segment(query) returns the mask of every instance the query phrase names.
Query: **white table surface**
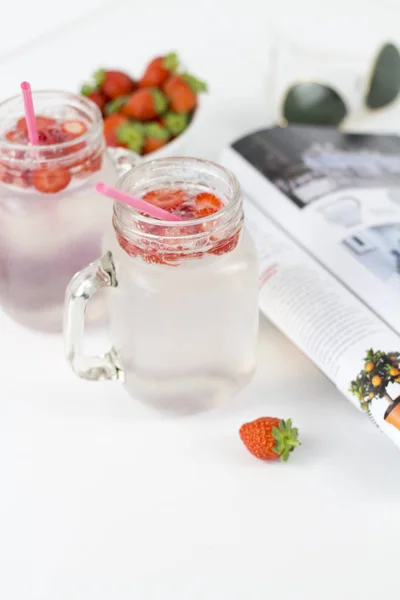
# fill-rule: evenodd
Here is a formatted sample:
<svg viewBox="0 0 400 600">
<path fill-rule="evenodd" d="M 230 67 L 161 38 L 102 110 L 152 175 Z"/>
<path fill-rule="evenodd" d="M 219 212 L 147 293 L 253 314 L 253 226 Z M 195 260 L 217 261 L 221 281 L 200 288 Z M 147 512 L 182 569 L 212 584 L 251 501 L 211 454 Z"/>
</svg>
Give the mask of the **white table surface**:
<svg viewBox="0 0 400 600">
<path fill-rule="evenodd" d="M 251 385 L 229 406 L 200 416 L 174 420 L 156 414 L 129 397 L 118 384 L 80 382 L 65 365 L 61 338 L 27 332 L 0 314 L 0 598 L 6 600 L 218 600 L 299 599 L 350 600 L 398 597 L 398 543 L 400 531 L 400 474 L 398 450 L 360 415 L 289 341 L 262 318 L 260 330 L 258 371 Z M 276 22 L 289 2 L 272 12 L 272 3 L 265 3 L 263 14 L 250 12 L 262 5 L 252 0 L 239 10 L 231 3 L 206 1 L 193 13 L 191 29 L 183 27 L 178 16 L 184 5 L 176 0 L 160 5 L 155 19 L 153 4 L 117 3 L 112 9 L 102 1 L 74 2 L 74 15 L 42 12 L 41 35 L 28 41 L 21 38 L 7 54 L 1 45 L 0 74 L 3 95 L 15 93 L 22 78 L 30 79 L 34 87 L 75 88 L 98 63 L 140 67 L 150 54 L 174 47 L 180 49 L 191 68 L 209 80 L 213 92 L 205 103 L 199 135 L 193 144 L 192 153 L 216 159 L 222 146 L 235 136 L 267 123 L 268 95 L 261 43 L 268 45 L 268 8 Z M 253 458 L 242 446 L 236 431 L 244 421 L 264 415 L 292 417 L 300 431 L 303 446 L 292 455 L 289 464 L 266 464 Z M 353 117 L 359 128 L 400 130 L 400 109 L 396 107 L 369 120 Z M 138 15 L 153 26 L 146 29 L 137 24 Z"/>
</svg>

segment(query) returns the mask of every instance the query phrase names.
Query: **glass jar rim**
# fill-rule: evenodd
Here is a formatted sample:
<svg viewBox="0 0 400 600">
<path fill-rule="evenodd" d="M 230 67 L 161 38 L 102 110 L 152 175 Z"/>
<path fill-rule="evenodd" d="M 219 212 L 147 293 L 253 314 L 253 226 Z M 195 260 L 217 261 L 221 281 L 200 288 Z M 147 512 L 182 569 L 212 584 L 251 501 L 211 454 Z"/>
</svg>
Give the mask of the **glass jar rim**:
<svg viewBox="0 0 400 600">
<path fill-rule="evenodd" d="M 33 152 L 44 149 L 47 151 L 74 148 L 78 143 L 87 142 L 93 137 L 93 130 L 102 125 L 102 115 L 100 110 L 94 102 L 84 96 L 71 92 L 49 89 L 32 91 L 33 100 L 37 97 L 43 97 L 47 95 L 51 95 L 58 96 L 64 100 L 64 104 L 68 102 L 68 99 L 73 100 L 77 100 L 93 114 L 93 120 L 89 129 L 83 134 L 77 138 L 64 142 L 45 145 L 47 146 L 24 144 L 11 142 L 4 138 L 0 138 L 0 149 L 15 151 Z M 0 111 L 15 102 L 20 102 L 22 98 L 20 94 L 16 94 L 8 98 L 0 103 Z M 21 114 L 21 118 L 25 115 Z"/>
<path fill-rule="evenodd" d="M 216 213 L 203 217 L 181 221 L 168 221 L 146 216 L 126 205 L 114 201 L 114 218 L 121 222 L 126 227 L 138 223 L 147 225 L 178 229 L 182 231 L 192 226 L 206 224 L 210 222 L 228 217 L 230 213 L 234 212 L 241 199 L 241 188 L 239 182 L 234 174 L 230 170 L 215 162 L 204 159 L 189 157 L 176 156 L 176 157 L 159 158 L 148 161 L 143 161 L 124 174 L 117 182 L 117 188 L 128 193 L 124 185 L 141 169 L 150 168 L 155 165 L 167 166 L 178 161 L 183 164 L 206 168 L 206 167 L 214 169 L 225 177 L 232 187 L 232 201 L 228 202 L 223 208 Z"/>
</svg>

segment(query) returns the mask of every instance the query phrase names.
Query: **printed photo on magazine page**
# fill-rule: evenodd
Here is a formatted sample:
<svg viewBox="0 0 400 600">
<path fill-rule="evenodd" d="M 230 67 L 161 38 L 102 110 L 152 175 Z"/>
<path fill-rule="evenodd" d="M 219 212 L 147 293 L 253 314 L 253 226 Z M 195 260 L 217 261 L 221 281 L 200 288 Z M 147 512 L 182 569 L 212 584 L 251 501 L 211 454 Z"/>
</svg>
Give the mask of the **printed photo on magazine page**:
<svg viewBox="0 0 400 600">
<path fill-rule="evenodd" d="M 286 128 L 274 128 L 257 131 L 234 142 L 224 153 L 225 164 L 236 173 L 244 190 L 263 213 L 277 223 L 344 285 L 396 332 L 400 334 L 400 312 L 398 308 L 400 300 L 400 137 L 384 135 L 345 134 L 331 128 L 302 126 L 290 126 Z"/>
</svg>

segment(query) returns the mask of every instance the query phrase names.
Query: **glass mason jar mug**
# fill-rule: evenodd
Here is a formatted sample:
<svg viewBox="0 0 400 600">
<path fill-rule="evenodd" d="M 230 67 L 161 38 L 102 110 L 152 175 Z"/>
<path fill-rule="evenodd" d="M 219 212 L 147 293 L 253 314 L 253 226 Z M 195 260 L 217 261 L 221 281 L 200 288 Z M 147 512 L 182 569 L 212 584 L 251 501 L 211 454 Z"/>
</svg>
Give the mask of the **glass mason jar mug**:
<svg viewBox="0 0 400 600">
<path fill-rule="evenodd" d="M 61 330 L 65 290 L 72 276 L 101 252 L 102 238 L 111 218 L 110 202 L 96 194 L 94 186 L 99 179 L 115 184 L 116 172 L 105 149 L 101 113 L 94 103 L 78 95 L 62 92 L 45 91 L 33 93 L 40 144 L 31 146 L 28 141 L 22 98 L 18 96 L 0 103 L 0 305 L 15 320 L 29 327 L 44 331 Z"/>
<path fill-rule="evenodd" d="M 114 204 L 113 229 L 104 256 L 73 277 L 67 292 L 64 326 L 67 359 L 78 376 L 92 380 L 121 380 L 130 394 L 160 409 L 180 413 L 196 412 L 214 407 L 231 397 L 250 380 L 255 367 L 255 353 L 258 328 L 258 267 L 255 247 L 243 224 L 243 211 L 240 187 L 233 174 L 219 165 L 194 158 L 170 158 L 154 160 L 137 166 L 121 178 L 118 187 L 125 192 L 141 197 L 155 190 L 182 190 L 192 197 L 200 192 L 211 192 L 225 204 L 220 211 L 205 217 L 182 221 L 164 222 L 147 217 L 122 204 Z M 112 349 L 102 357 L 87 357 L 82 352 L 85 308 L 88 300 L 97 290 L 105 287 L 115 288 L 108 293 L 110 337 L 113 343 Z"/>
</svg>

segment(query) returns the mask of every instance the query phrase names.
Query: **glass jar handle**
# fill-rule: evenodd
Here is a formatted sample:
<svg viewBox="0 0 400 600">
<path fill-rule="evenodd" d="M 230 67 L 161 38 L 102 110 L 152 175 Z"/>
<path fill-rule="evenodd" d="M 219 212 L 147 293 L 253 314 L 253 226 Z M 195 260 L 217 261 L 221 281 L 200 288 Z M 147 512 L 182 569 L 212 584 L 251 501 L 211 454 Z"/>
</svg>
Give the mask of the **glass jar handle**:
<svg viewBox="0 0 400 600">
<path fill-rule="evenodd" d="M 119 177 L 123 175 L 142 162 L 143 160 L 139 155 L 132 151 L 121 147 L 108 147 L 107 150 Z"/>
<path fill-rule="evenodd" d="M 117 355 L 114 348 L 105 354 L 98 356 L 86 356 L 83 351 L 84 329 L 84 321 L 87 304 L 90 298 L 101 288 L 118 286 L 111 252 L 107 252 L 103 257 L 90 264 L 74 276 L 67 289 L 64 317 L 64 340 L 66 356 L 73 370 L 79 377 L 89 380 L 123 380 L 123 372 L 118 364 Z"/>
</svg>

